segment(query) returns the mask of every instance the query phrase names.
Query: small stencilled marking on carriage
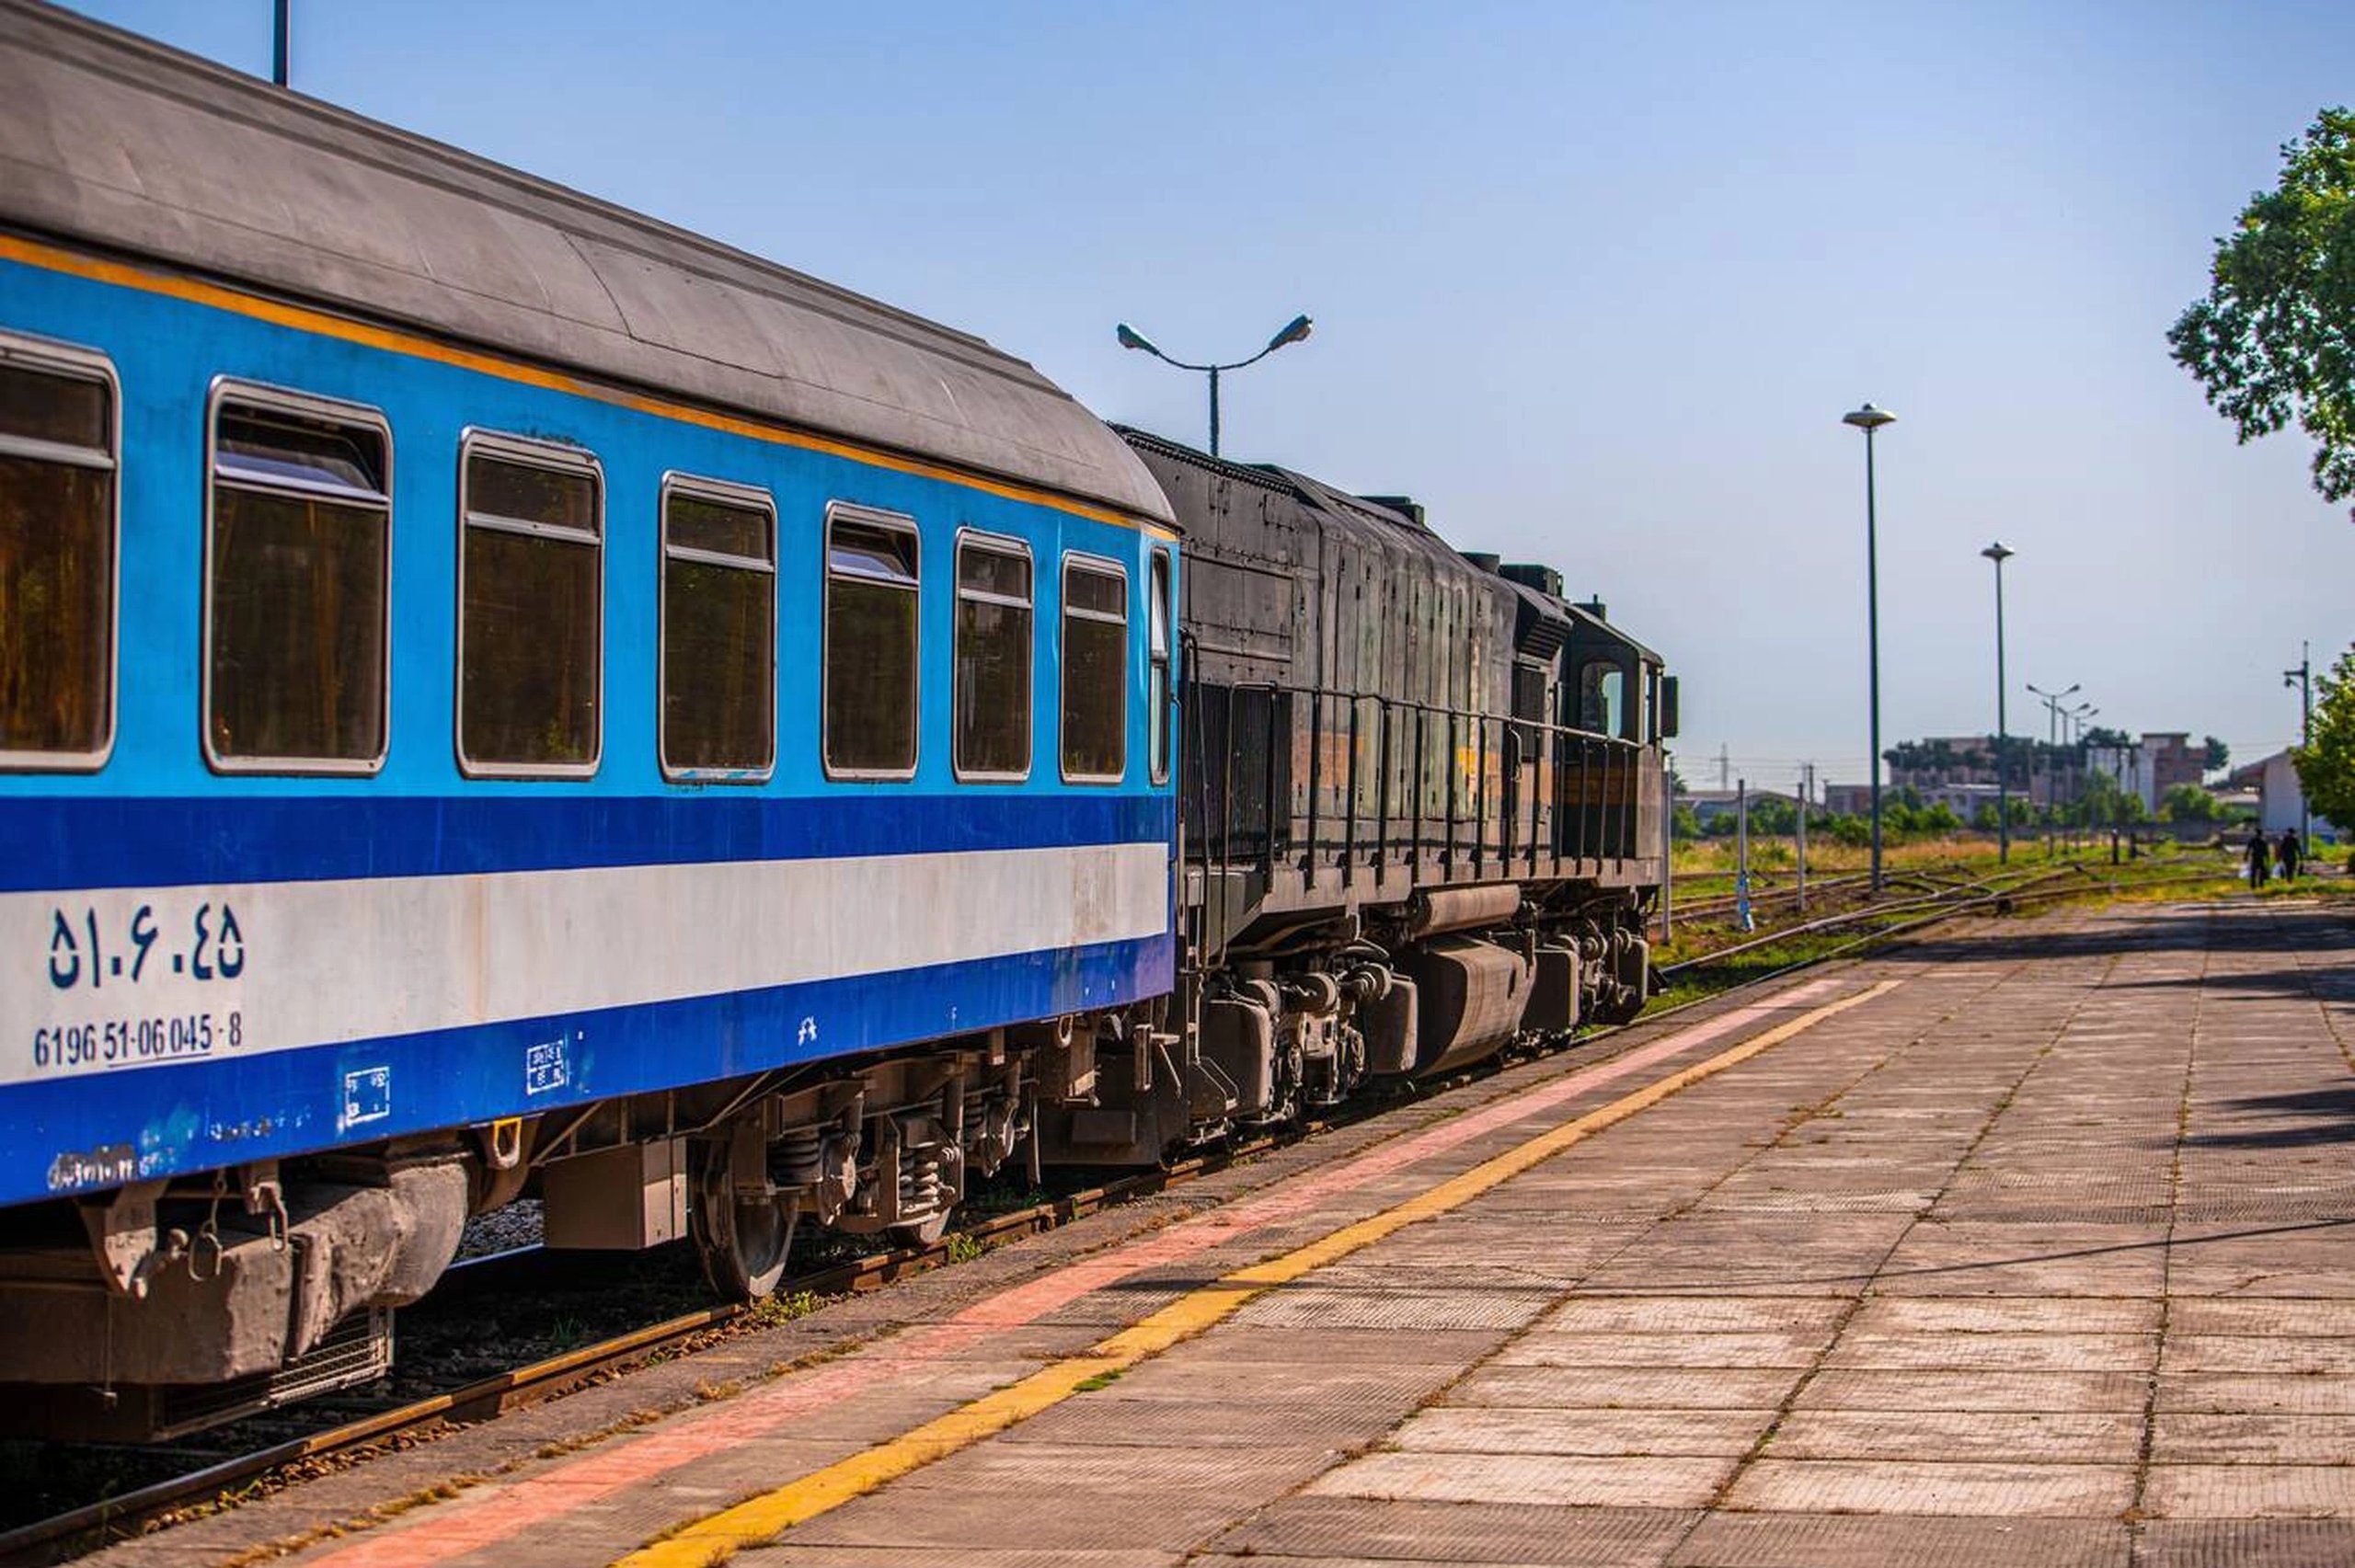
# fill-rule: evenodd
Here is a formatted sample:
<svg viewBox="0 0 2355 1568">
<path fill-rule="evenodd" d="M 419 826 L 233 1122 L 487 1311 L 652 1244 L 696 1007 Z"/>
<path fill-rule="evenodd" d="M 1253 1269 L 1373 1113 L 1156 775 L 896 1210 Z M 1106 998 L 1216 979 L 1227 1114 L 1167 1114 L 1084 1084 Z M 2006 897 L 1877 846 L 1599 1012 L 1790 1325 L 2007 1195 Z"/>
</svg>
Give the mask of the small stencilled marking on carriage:
<svg viewBox="0 0 2355 1568">
<path fill-rule="evenodd" d="M 344 1122 L 346 1127 L 361 1125 L 389 1117 L 392 1108 L 391 1070 L 390 1066 L 376 1066 L 345 1073 L 343 1082 Z"/>
<path fill-rule="evenodd" d="M 1904 983 L 1891 979 L 1821 1006 L 1504 1151 L 1399 1205 L 1353 1223 L 1273 1259 L 1229 1273 L 1087 1349 L 902 1435 L 701 1520 L 619 1560 L 615 1568 L 704 1568 L 739 1551 L 769 1542 L 787 1530 L 1028 1419 L 1216 1325 L 1255 1298 L 1350 1255 L 1409 1225 L 1446 1214 L 1629 1116 Z"/>
<path fill-rule="evenodd" d="M 1738 1007 L 1548 1082 L 1386 1141 L 1223 1207 L 1182 1220 L 1097 1256 L 1085 1258 L 969 1305 L 948 1321 L 920 1328 L 879 1349 L 765 1384 L 623 1446 L 594 1449 L 393 1528 L 389 1534 L 356 1541 L 311 1562 L 308 1568 L 421 1568 L 522 1538 L 550 1518 L 797 1424 L 810 1413 L 856 1398 L 913 1366 L 931 1367 L 990 1333 L 1031 1323 L 1097 1291 L 1310 1213 L 1315 1207 L 1668 1060 L 1818 1001 L 1841 989 L 1842 981 L 1828 978 L 1801 982 L 1760 1001 Z"/>
<path fill-rule="evenodd" d="M 525 1072 L 525 1088 L 527 1095 L 538 1095 L 564 1087 L 570 1082 L 566 1040 L 559 1038 L 529 1046 L 526 1051 Z"/>
<path fill-rule="evenodd" d="M 126 1184 L 138 1179 L 136 1152 L 127 1144 L 111 1144 L 89 1151 L 61 1151 L 52 1161 L 47 1175 L 52 1191 L 65 1192 L 103 1185 Z"/>
</svg>

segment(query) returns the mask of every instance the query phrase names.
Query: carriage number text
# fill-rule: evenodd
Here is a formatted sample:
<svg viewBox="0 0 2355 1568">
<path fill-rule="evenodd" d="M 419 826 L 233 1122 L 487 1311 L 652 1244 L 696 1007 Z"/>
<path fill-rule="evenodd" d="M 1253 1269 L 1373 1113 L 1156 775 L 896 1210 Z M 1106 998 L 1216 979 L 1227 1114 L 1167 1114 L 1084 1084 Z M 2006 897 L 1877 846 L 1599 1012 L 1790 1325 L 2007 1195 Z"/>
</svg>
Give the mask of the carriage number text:
<svg viewBox="0 0 2355 1568">
<path fill-rule="evenodd" d="M 247 954 L 242 932 L 230 904 L 204 902 L 195 908 L 181 943 L 167 943 L 158 951 L 164 931 L 152 904 L 141 904 L 121 932 L 104 930 L 98 910 L 53 909 L 47 956 L 47 977 L 55 990 L 102 990 L 109 983 L 138 984 L 152 969 L 202 981 L 236 979 L 246 968 Z"/>
<path fill-rule="evenodd" d="M 243 1044 L 242 1014 L 233 1010 L 221 1019 L 206 1013 L 167 1018 L 120 1019 L 35 1028 L 33 1038 L 33 1061 L 35 1068 L 65 1070 L 202 1056 L 219 1047 L 233 1050 Z"/>
</svg>

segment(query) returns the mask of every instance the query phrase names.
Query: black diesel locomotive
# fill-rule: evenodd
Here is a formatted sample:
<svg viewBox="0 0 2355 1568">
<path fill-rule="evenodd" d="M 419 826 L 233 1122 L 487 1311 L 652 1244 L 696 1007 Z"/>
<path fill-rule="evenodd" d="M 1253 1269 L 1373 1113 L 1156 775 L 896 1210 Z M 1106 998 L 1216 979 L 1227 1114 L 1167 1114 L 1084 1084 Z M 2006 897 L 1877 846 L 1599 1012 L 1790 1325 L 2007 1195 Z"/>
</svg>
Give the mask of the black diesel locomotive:
<svg viewBox="0 0 2355 1568">
<path fill-rule="evenodd" d="M 1335 1104 L 1368 1077 L 1434 1073 L 1480 1059 L 1515 1039 L 1634 1017 L 1648 996 L 1649 948 L 1644 933 L 1665 875 L 1661 741 L 1676 733 L 1677 683 L 1656 655 L 1609 624 L 1602 602 L 1567 602 L 1557 570 L 1453 551 L 1407 498 L 1352 496 L 1281 467 L 1236 464 L 1137 429 L 1121 431 L 1171 500 L 1187 555 L 1180 633 L 1179 984 L 1166 1030 L 1098 1041 L 1092 1102 L 1042 1113 L 1048 1159 L 1150 1162 L 1183 1141 Z"/>
</svg>

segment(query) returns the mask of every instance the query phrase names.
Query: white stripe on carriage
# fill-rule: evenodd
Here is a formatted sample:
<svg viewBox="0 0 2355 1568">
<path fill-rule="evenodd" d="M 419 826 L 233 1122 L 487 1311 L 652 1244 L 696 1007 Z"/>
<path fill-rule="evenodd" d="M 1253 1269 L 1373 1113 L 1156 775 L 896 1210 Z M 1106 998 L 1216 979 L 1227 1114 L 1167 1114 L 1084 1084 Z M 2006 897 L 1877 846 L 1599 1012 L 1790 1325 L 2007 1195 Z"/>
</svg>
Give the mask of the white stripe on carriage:
<svg viewBox="0 0 2355 1568">
<path fill-rule="evenodd" d="M 1168 848 L 1151 842 L 901 855 L 0 896 L 0 1083 L 294 1048 L 1146 938 L 1168 931 Z"/>
</svg>

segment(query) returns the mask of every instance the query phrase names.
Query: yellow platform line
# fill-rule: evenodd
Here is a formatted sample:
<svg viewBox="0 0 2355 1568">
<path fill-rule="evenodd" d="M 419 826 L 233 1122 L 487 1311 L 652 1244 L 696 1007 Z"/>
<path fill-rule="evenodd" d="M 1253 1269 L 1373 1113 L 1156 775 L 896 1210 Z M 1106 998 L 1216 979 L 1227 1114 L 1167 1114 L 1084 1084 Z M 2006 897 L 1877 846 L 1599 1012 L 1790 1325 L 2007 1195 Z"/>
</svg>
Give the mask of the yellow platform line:
<svg viewBox="0 0 2355 1568">
<path fill-rule="evenodd" d="M 1020 1423 L 1215 1325 L 1258 1296 L 1328 1265 L 1414 1223 L 1445 1214 L 1606 1128 L 1903 983 L 1886 979 L 1866 990 L 1830 1002 L 1498 1154 L 1415 1197 L 1272 1259 L 1233 1271 L 1090 1347 L 898 1436 L 697 1521 L 619 1560 L 614 1568 L 709 1568 L 740 1550 L 767 1543 L 785 1531 Z"/>
</svg>

